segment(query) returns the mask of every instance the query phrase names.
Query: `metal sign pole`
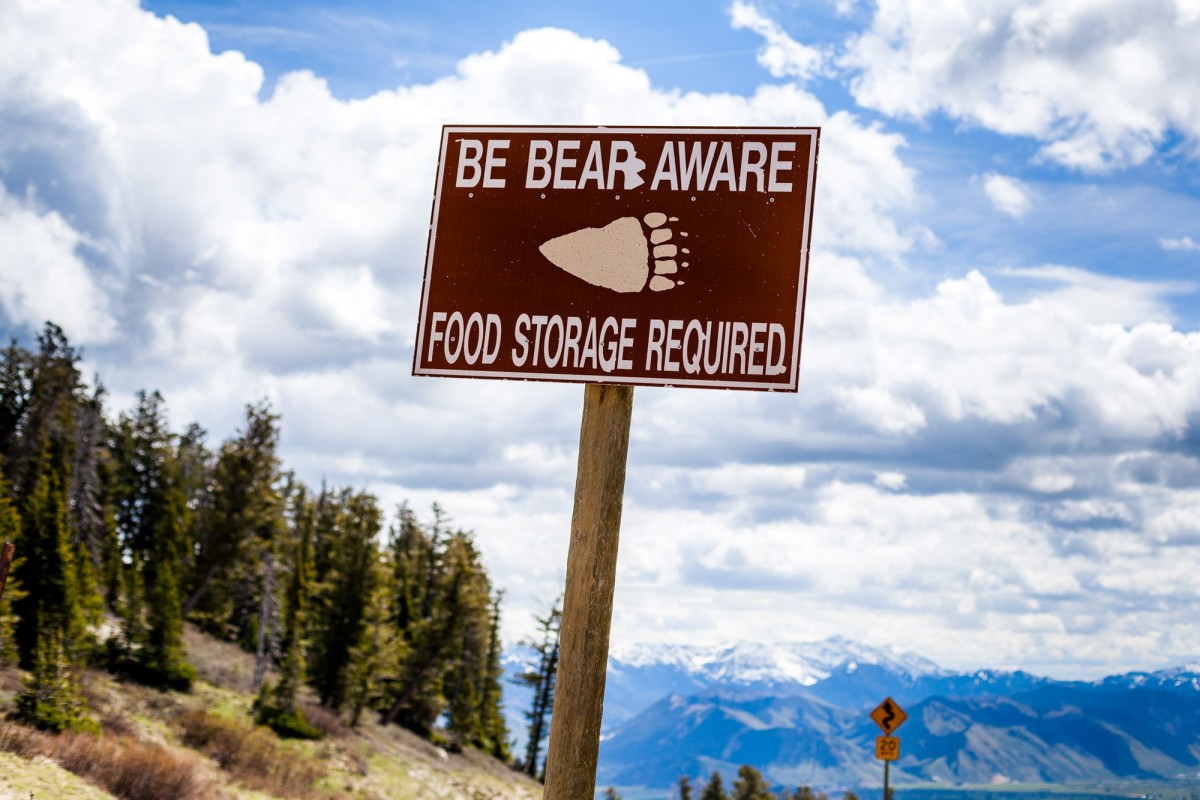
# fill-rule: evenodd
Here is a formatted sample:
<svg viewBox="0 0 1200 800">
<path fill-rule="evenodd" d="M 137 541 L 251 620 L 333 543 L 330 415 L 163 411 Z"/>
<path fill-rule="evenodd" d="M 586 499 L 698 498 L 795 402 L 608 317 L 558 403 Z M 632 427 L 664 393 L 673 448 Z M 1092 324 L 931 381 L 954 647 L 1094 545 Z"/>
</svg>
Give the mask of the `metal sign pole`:
<svg viewBox="0 0 1200 800">
<path fill-rule="evenodd" d="M 884 760 L 883 796 L 881 800 L 890 800 L 889 795 L 889 773 L 890 761 Z"/>
<path fill-rule="evenodd" d="M 586 384 L 560 638 L 560 655 L 547 756 L 544 800 L 589 800 L 594 796 L 617 557 L 632 409 L 633 387 L 624 385 Z"/>
</svg>

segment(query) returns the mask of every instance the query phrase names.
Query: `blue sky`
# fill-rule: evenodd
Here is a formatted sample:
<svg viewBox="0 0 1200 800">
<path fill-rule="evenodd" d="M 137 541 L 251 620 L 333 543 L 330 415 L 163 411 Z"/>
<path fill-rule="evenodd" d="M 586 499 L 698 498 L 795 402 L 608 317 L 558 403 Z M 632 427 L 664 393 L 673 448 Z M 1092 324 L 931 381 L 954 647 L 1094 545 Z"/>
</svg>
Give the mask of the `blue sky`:
<svg viewBox="0 0 1200 800">
<path fill-rule="evenodd" d="M 4 333 L 27 340 L 47 317 L 61 323 L 109 388 L 115 413 L 141 388 L 161 389 L 177 426 L 197 419 L 216 442 L 234 432 L 244 403 L 266 396 L 283 415 L 283 455 L 303 479 L 368 487 L 389 503 L 440 504 L 473 531 L 508 601 L 506 633 L 517 638 L 562 586 L 581 394 L 579 386 L 414 378 L 409 375 L 439 130 L 446 123 L 823 126 L 804 348 L 797 396 L 646 388 L 637 391 L 613 637 L 617 648 L 644 641 L 811 640 L 834 634 L 919 652 L 949 667 L 1018 667 L 1069 678 L 1200 660 L 1196 565 L 1200 563 L 1200 94 L 1200 6 L 1193 0 L 1000 1 L 982 8 L 904 0 L 806 2 L 272 4 L 80 0 L 69 9 L 19 0 L 1 6 L 0 124 L 0 320 Z"/>
</svg>

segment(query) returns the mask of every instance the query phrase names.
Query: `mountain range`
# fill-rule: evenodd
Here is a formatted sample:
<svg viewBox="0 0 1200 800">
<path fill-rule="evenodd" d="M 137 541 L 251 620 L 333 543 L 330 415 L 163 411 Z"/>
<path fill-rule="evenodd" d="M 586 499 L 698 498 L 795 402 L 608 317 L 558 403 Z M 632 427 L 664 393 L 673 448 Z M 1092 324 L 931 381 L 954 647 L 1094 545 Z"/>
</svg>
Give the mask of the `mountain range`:
<svg viewBox="0 0 1200 800">
<path fill-rule="evenodd" d="M 737 644 L 724 647 L 638 646 L 610 656 L 598 784 L 665 790 L 682 775 L 706 779 L 715 769 L 731 780 L 740 764 L 752 764 L 777 785 L 809 785 L 830 789 L 879 785 L 882 767 L 874 758 L 874 738 L 880 732 L 866 714 L 889 695 L 907 710 L 910 718 L 899 732 L 901 754 L 892 771 L 895 784 L 944 783 L 1068 782 L 1200 776 L 1200 663 L 1154 673 L 1126 673 L 1091 682 L 1053 680 L 1019 671 L 981 670 L 963 674 L 945 670 L 925 658 L 835 638 L 813 643 Z"/>
</svg>

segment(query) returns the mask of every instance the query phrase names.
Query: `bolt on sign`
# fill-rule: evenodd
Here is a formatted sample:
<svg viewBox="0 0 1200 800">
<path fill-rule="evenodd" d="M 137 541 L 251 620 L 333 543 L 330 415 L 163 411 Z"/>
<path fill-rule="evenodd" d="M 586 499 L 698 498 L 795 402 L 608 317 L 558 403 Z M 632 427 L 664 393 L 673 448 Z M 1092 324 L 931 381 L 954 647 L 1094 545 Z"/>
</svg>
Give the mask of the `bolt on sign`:
<svg viewBox="0 0 1200 800">
<path fill-rule="evenodd" d="M 819 128 L 486 127 L 446 126 L 443 130 L 413 369 L 419 375 L 788 391 L 797 390 Z"/>
</svg>

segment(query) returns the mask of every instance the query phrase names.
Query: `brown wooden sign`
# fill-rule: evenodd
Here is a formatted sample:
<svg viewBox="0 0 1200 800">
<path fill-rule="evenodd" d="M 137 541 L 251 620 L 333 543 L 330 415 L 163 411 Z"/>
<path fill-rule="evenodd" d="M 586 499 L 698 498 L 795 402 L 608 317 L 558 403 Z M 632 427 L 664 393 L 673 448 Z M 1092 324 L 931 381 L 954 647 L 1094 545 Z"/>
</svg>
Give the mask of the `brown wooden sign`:
<svg viewBox="0 0 1200 800">
<path fill-rule="evenodd" d="M 425 375 L 796 391 L 797 384 L 819 136 L 819 128 L 710 128 L 488 127 L 446 126 L 443 131 L 414 360 L 414 374 Z"/>
</svg>

